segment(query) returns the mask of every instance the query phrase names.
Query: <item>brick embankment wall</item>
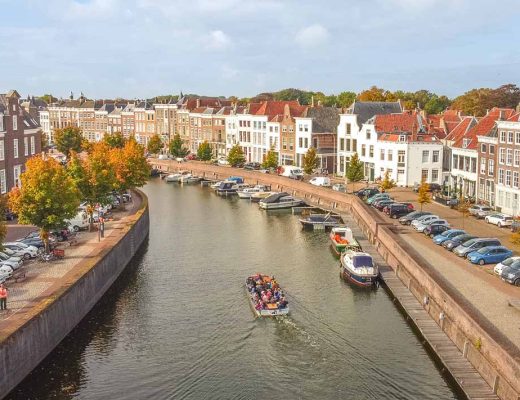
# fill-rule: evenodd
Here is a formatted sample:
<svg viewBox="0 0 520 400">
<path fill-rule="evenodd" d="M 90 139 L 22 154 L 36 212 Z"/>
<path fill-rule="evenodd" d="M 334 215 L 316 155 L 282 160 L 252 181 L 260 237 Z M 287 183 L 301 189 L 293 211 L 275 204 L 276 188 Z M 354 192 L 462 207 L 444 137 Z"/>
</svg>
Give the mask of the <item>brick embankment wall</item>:
<svg viewBox="0 0 520 400">
<path fill-rule="evenodd" d="M 181 170 L 190 170 L 195 174 L 210 179 L 223 179 L 232 175 L 243 176 L 248 183 L 270 184 L 273 190 L 284 191 L 301 198 L 309 203 L 340 212 L 347 212 L 352 215 L 369 240 L 375 245 L 381 255 L 393 269 L 397 275 L 421 303 L 428 297 L 426 308 L 430 315 L 441 327 L 502 400 L 520 400 L 520 355 L 519 344 L 514 344 L 491 324 L 478 310 L 477 305 L 471 304 L 441 275 L 434 270 L 429 263 L 400 237 L 392 231 L 392 224 L 386 220 L 356 197 L 274 175 L 253 172 L 195 162 L 179 164 L 175 162 L 152 160 L 152 165 L 166 172 Z"/>
<path fill-rule="evenodd" d="M 149 230 L 149 221 L 148 200 L 142 192 L 136 192 L 136 195 L 141 197 L 141 206 L 135 214 L 125 217 L 125 223 L 112 234 L 104 239 L 94 253 L 74 267 L 72 271 L 66 275 L 60 288 L 42 299 L 24 315 L 24 320 L 17 325 L 13 321 L 11 331 L 4 329 L 0 342 L 0 364 L 2 372 L 0 379 L 0 398 L 4 397 L 18 384 L 53 350 L 93 307 L 118 277 L 148 236 Z"/>
</svg>

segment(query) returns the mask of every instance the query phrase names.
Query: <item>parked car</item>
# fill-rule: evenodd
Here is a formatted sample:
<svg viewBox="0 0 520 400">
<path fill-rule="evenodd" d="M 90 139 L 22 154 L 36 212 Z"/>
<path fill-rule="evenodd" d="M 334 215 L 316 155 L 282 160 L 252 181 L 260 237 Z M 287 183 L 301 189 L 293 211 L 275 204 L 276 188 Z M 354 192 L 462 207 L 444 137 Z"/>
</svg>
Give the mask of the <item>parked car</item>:
<svg viewBox="0 0 520 400">
<path fill-rule="evenodd" d="M 485 221 L 488 223 L 497 225 L 499 227 L 507 226 L 511 226 L 513 222 L 513 217 L 505 215 L 506 214 L 492 214 L 485 217 Z"/>
<path fill-rule="evenodd" d="M 440 217 L 436 215 L 430 214 L 426 215 L 424 215 L 413 220 L 412 220 L 410 225 L 415 228 L 415 226 L 416 226 L 425 222 L 436 220 L 440 219 Z"/>
<path fill-rule="evenodd" d="M 197 160 L 198 158 L 196 154 L 195 153 L 191 153 L 189 154 L 184 158 L 187 160 Z"/>
<path fill-rule="evenodd" d="M 21 267 L 23 263 L 22 258 L 20 257 L 13 257 L 8 255 L 4 252 L 0 252 L 0 262 L 1 264 L 10 266 L 13 270 L 15 270 Z"/>
<path fill-rule="evenodd" d="M 341 192 L 345 193 L 346 191 L 346 186 L 343 184 L 335 184 L 332 186 L 332 190 Z"/>
<path fill-rule="evenodd" d="M 373 196 L 376 194 L 380 193 L 379 189 L 374 187 L 370 187 L 372 188 L 363 188 L 353 193 L 360 198 L 368 198 Z"/>
<path fill-rule="evenodd" d="M 438 192 L 442 190 L 442 186 L 436 183 L 428 183 L 428 191 L 431 192 Z M 414 186 L 413 190 L 414 192 L 418 192 L 420 185 L 419 183 L 415 183 Z"/>
<path fill-rule="evenodd" d="M 249 163 L 245 163 L 243 168 L 246 170 L 257 170 L 261 169 L 261 164 L 257 162 L 247 162 Z"/>
<path fill-rule="evenodd" d="M 20 239 L 16 242 L 19 242 L 28 245 L 33 246 L 39 249 L 44 248 L 44 242 L 39 238 L 23 238 L 25 239 Z"/>
<path fill-rule="evenodd" d="M 513 264 L 518 263 L 520 266 L 520 257 L 518 256 L 512 256 L 498 263 L 494 268 L 494 272 L 496 275 L 501 276 L 503 269 L 512 265 Z"/>
<path fill-rule="evenodd" d="M 304 175 L 304 171 L 299 167 L 295 166 L 280 166 L 278 169 L 278 173 L 279 175 L 293 179 L 299 180 L 303 180 Z"/>
<path fill-rule="evenodd" d="M 470 240 L 475 239 L 478 237 L 470 234 L 464 233 L 465 234 L 458 235 L 454 237 L 443 242 L 442 245 L 445 248 L 450 251 L 452 251 L 460 245 Z"/>
<path fill-rule="evenodd" d="M 384 210 L 385 213 L 391 218 L 395 219 L 403 216 L 408 215 L 412 212 L 406 204 L 399 203 L 395 203 L 387 206 Z"/>
<path fill-rule="evenodd" d="M 487 264 L 500 262 L 511 256 L 513 254 L 512 251 L 503 246 L 486 246 L 476 251 L 468 253 L 467 257 L 470 262 L 474 264 L 484 265 Z"/>
<path fill-rule="evenodd" d="M 462 257 L 466 257 L 470 253 L 478 250 L 484 247 L 493 246 L 500 246 L 501 244 L 499 240 L 495 238 L 476 238 L 465 242 L 454 249 L 453 251 L 457 256 Z"/>
<path fill-rule="evenodd" d="M 18 257 L 22 259 L 26 259 L 30 258 L 30 255 L 26 256 L 27 253 L 21 250 L 21 248 L 16 246 L 12 246 L 4 244 L 3 246 L 3 250 L 2 251 L 10 257 Z"/>
<path fill-rule="evenodd" d="M 433 220 L 424 221 L 414 226 L 414 229 L 419 232 L 424 232 L 424 231 L 428 226 L 435 225 L 443 225 L 447 227 L 449 227 L 449 222 L 443 219 L 431 219 Z"/>
<path fill-rule="evenodd" d="M 520 263 L 514 263 L 514 264 L 503 269 L 501 276 L 502 280 L 503 280 L 507 282 L 516 286 L 520 286 Z"/>
<path fill-rule="evenodd" d="M 8 248 L 14 251 L 17 251 L 23 254 L 23 258 L 26 259 L 33 258 L 37 256 L 38 252 L 38 248 L 34 246 L 28 245 L 22 242 L 8 242 L 3 244 L 4 248 Z"/>
<path fill-rule="evenodd" d="M 414 211 L 400 218 L 399 217 L 399 222 L 403 225 L 410 225 L 412 221 L 426 215 L 431 215 L 431 212 L 423 211 Z"/>
<path fill-rule="evenodd" d="M 426 235 L 432 238 L 436 236 L 437 235 L 449 230 L 450 229 L 449 225 L 448 225 L 433 223 L 425 228 L 423 232 Z"/>
<path fill-rule="evenodd" d="M 377 193 L 372 196 L 367 198 L 366 201 L 367 204 L 371 205 L 374 201 L 379 200 L 385 198 L 390 198 L 390 195 L 386 193 Z"/>
<path fill-rule="evenodd" d="M 469 214 L 475 216 L 477 216 L 478 212 L 481 211 L 490 211 L 492 210 L 491 207 L 484 205 L 475 204 L 468 209 Z"/>
<path fill-rule="evenodd" d="M 383 211 L 384 207 L 385 207 L 391 204 L 395 204 L 395 202 L 394 200 L 389 198 L 390 199 L 387 199 L 379 200 L 373 203 L 372 206 L 373 207 L 380 211 Z"/>
<path fill-rule="evenodd" d="M 309 183 L 316 186 L 329 187 L 331 186 L 331 181 L 329 177 L 325 177 L 319 176 L 317 177 L 313 177 L 313 178 L 309 180 Z"/>
<path fill-rule="evenodd" d="M 12 276 L 13 272 L 13 270 L 12 268 L 8 266 L 0 265 L 0 283 L 3 283 Z"/>
<path fill-rule="evenodd" d="M 88 216 L 86 212 L 82 211 L 79 211 L 75 217 L 71 219 L 66 221 L 69 230 L 77 232 L 82 229 L 85 229 L 89 227 L 89 225 Z"/>
<path fill-rule="evenodd" d="M 465 231 L 458 229 L 449 229 L 433 237 L 433 242 L 438 245 L 442 245 L 443 242 L 450 239 L 463 234 L 465 233 Z"/>
<path fill-rule="evenodd" d="M 229 163 L 227 159 L 222 157 L 220 159 L 219 157 L 217 161 L 218 165 L 229 165 Z"/>
</svg>

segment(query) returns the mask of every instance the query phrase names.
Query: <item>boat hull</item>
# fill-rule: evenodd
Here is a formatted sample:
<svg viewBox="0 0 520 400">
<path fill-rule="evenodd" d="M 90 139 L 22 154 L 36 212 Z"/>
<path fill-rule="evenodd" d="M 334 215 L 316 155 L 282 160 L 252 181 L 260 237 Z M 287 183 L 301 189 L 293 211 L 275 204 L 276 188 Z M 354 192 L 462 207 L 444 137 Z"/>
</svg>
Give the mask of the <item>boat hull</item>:
<svg viewBox="0 0 520 400">
<path fill-rule="evenodd" d="M 265 203 L 261 201 L 260 200 L 259 207 L 263 209 L 269 210 L 276 209 L 286 209 L 303 205 L 304 203 L 300 201 L 296 202 L 273 203 Z"/>
<path fill-rule="evenodd" d="M 340 257 L 340 261 L 341 269 L 340 274 L 343 279 L 357 286 L 369 288 L 370 287 L 375 287 L 378 280 L 379 273 L 377 272 L 373 274 L 360 274 L 353 271 L 346 266 L 343 261 L 343 257 Z"/>
<path fill-rule="evenodd" d="M 257 310 L 255 307 L 253 298 L 250 294 L 247 289 L 247 283 L 245 286 L 246 293 L 248 297 L 251 309 L 257 318 L 260 317 L 274 317 L 278 316 L 287 315 L 289 314 L 289 308 L 287 305 L 286 307 L 281 309 L 263 310 Z"/>
</svg>

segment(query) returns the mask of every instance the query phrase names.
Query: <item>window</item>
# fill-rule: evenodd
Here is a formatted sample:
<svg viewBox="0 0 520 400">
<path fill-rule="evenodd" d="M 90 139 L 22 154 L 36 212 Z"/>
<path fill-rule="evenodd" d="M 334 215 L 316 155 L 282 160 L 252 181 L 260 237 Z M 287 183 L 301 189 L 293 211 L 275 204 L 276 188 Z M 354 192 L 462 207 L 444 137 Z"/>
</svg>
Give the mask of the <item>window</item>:
<svg viewBox="0 0 520 400">
<path fill-rule="evenodd" d="M 350 139 L 346 139 L 346 151 L 351 151 L 351 141 Z"/>
<path fill-rule="evenodd" d="M 350 135 L 351 133 L 351 125 L 352 124 L 348 123 L 346 125 L 346 135 Z"/>
<path fill-rule="evenodd" d="M 480 172 L 481 174 L 485 174 L 486 170 L 486 166 L 487 162 L 486 158 L 481 158 L 480 168 Z"/>
<path fill-rule="evenodd" d="M 282 147 L 285 151 L 287 148 L 287 140 L 284 136 L 282 139 Z"/>
<path fill-rule="evenodd" d="M 404 135 L 400 135 L 399 138 L 399 142 L 405 142 L 406 140 L 406 136 Z"/>
<path fill-rule="evenodd" d="M 508 143 L 511 144 L 514 142 L 514 132 L 510 132 L 512 131 L 508 132 Z"/>
<path fill-rule="evenodd" d="M 498 183 L 500 184 L 504 184 L 504 170 L 501 168 L 499 168 L 498 173 Z"/>
<path fill-rule="evenodd" d="M 422 163 L 427 163 L 429 160 L 429 151 L 427 150 L 423 150 L 422 153 Z"/>
<path fill-rule="evenodd" d="M 489 145 L 489 154 L 495 154 L 495 146 L 493 145 Z"/>
<path fill-rule="evenodd" d="M 345 149 L 345 139 L 341 138 L 340 137 L 340 142 L 339 149 L 340 151 L 344 151 Z"/>
<path fill-rule="evenodd" d="M 486 144 L 481 144 L 481 153 L 485 153 L 487 152 L 487 148 Z"/>
<path fill-rule="evenodd" d="M 29 155 L 29 150 L 28 139 L 30 138 L 26 137 L 24 139 L 24 155 L 27 156 Z"/>
<path fill-rule="evenodd" d="M 506 153 L 506 149 L 504 148 L 500 148 L 499 151 L 499 164 L 505 164 Z"/>
<path fill-rule="evenodd" d="M 366 129 L 366 139 L 370 140 L 371 138 L 371 133 L 370 129 Z"/>
<path fill-rule="evenodd" d="M 299 147 L 302 148 L 303 146 L 303 140 L 300 136 L 299 141 Z"/>
<path fill-rule="evenodd" d="M 362 144 L 361 149 L 361 156 L 365 156 L 366 154 L 366 145 L 364 144 Z"/>
<path fill-rule="evenodd" d="M 439 158 L 440 152 L 438 150 L 434 150 L 432 153 L 432 162 L 435 163 L 439 162 Z"/>
<path fill-rule="evenodd" d="M 399 150 L 398 153 L 398 158 L 397 163 L 398 161 L 398 166 L 404 166 L 405 162 L 405 151 L 403 150 Z"/>
<path fill-rule="evenodd" d="M 17 124 L 18 116 L 19 115 L 15 114 L 13 116 L 12 122 L 13 120 L 13 130 L 15 130 L 15 132 L 18 128 Z"/>
<path fill-rule="evenodd" d="M 512 172 L 511 170 L 506 170 L 506 176 L 505 185 L 507 186 L 511 186 Z"/>
<path fill-rule="evenodd" d="M 428 169 L 423 169 L 421 172 L 421 179 L 422 181 L 426 181 L 426 182 L 428 181 L 428 177 L 429 173 Z"/>
<path fill-rule="evenodd" d="M 393 152 L 392 150 L 388 150 L 387 159 L 388 161 L 392 161 L 393 159 Z"/>
<path fill-rule="evenodd" d="M 516 132 L 515 135 L 515 144 L 518 144 L 516 145 L 520 144 L 520 132 Z"/>
<path fill-rule="evenodd" d="M 493 159 L 489 159 L 488 162 L 488 174 L 489 176 L 493 176 L 494 174 L 494 161 Z"/>
<path fill-rule="evenodd" d="M 14 139 L 13 142 L 13 156 L 14 158 L 18 158 L 19 155 L 18 150 L 18 139 Z"/>
<path fill-rule="evenodd" d="M 463 138 L 463 142 L 462 144 L 463 148 L 467 148 L 469 145 L 471 141 L 471 139 L 469 138 Z"/>
<path fill-rule="evenodd" d="M 4 160 L 5 159 L 4 146 L 4 141 L 2 140 L 0 140 L 0 160 Z"/>
<path fill-rule="evenodd" d="M 513 165 L 517 167 L 520 166 L 520 150 L 514 150 L 514 160 Z"/>
<path fill-rule="evenodd" d="M 369 150 L 369 157 L 373 158 L 374 156 L 374 146 L 372 145 L 370 145 Z"/>
<path fill-rule="evenodd" d="M 1 169 L 3 170 L 0 170 L 0 192 L 1 194 L 5 194 L 7 192 L 6 179 L 6 173 L 5 169 Z"/>
<path fill-rule="evenodd" d="M 515 171 L 513 173 L 513 186 L 514 188 L 518 188 L 519 186 L 519 172 Z"/>
<path fill-rule="evenodd" d="M 513 163 L 513 149 L 507 149 L 507 153 L 506 164 L 508 165 L 512 165 Z"/>
<path fill-rule="evenodd" d="M 21 166 L 19 165 L 17 165 L 13 168 L 14 184 L 16 187 L 20 187 L 20 182 Z"/>
<path fill-rule="evenodd" d="M 385 160 L 385 150 L 383 149 L 381 149 L 380 154 L 380 160 Z"/>
<path fill-rule="evenodd" d="M 506 141 L 506 133 L 505 131 L 501 131 L 500 134 L 500 141 L 501 143 L 505 143 Z"/>
<path fill-rule="evenodd" d="M 437 169 L 433 169 L 432 172 L 431 182 L 435 183 L 438 182 L 439 174 L 439 170 Z"/>
<path fill-rule="evenodd" d="M 452 164 L 452 168 L 458 168 L 458 155 L 453 155 Z"/>
</svg>

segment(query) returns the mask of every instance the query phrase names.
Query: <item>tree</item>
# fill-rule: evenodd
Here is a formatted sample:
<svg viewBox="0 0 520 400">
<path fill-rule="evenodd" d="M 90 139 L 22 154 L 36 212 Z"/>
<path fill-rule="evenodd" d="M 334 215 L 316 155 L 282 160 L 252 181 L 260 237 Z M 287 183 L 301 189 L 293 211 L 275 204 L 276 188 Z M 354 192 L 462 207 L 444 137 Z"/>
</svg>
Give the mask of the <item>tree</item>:
<svg viewBox="0 0 520 400">
<path fill-rule="evenodd" d="M 228 154 L 227 160 L 232 167 L 236 167 L 244 163 L 245 159 L 243 151 L 241 147 L 237 144 L 230 149 L 230 150 Z"/>
<path fill-rule="evenodd" d="M 35 155 L 26 161 L 26 170 L 21 176 L 21 188 L 13 188 L 9 195 L 9 206 L 11 210 L 18 214 L 18 219 L 20 224 L 34 225 L 40 228 L 40 236 L 45 244 L 46 251 L 48 251 L 48 235 L 50 230 L 63 228 L 66 224 L 66 220 L 73 218 L 76 214 L 81 200 L 81 195 L 74 182 L 62 165 L 52 158 L 44 158 Z"/>
<path fill-rule="evenodd" d="M 337 97 L 337 106 L 345 108 L 350 106 L 354 102 L 356 98 L 356 94 L 354 92 L 346 91 L 345 92 L 341 92 Z"/>
<path fill-rule="evenodd" d="M 45 152 L 46 151 L 48 150 L 49 146 L 48 136 L 44 132 L 40 131 L 40 138 L 41 150 Z"/>
<path fill-rule="evenodd" d="M 171 142 L 170 140 L 169 149 L 170 154 L 174 157 L 184 158 L 189 152 L 189 150 L 185 148 L 185 147 L 181 138 L 179 134 L 176 134 Z"/>
<path fill-rule="evenodd" d="M 58 99 L 54 97 L 50 94 L 45 94 L 39 98 L 44 101 L 48 104 L 56 102 Z"/>
<path fill-rule="evenodd" d="M 109 158 L 110 147 L 103 142 L 93 144 L 91 152 L 88 157 L 80 158 L 76 153 L 72 152 L 67 168 L 68 173 L 81 193 L 82 199 L 87 202 L 87 209 L 90 219 L 90 225 L 89 229 L 92 230 L 93 224 L 93 214 L 96 204 L 106 205 L 110 202 L 109 196 L 114 187 L 115 181 L 115 175 Z"/>
<path fill-rule="evenodd" d="M 147 146 L 147 150 L 152 154 L 158 154 L 161 150 L 163 147 L 163 143 L 160 136 L 158 134 L 154 134 L 149 140 Z"/>
<path fill-rule="evenodd" d="M 386 170 L 384 177 L 380 185 L 381 189 L 383 192 L 387 190 L 391 189 L 396 186 L 396 185 L 395 181 L 392 180 L 389 175 L 389 170 Z"/>
<path fill-rule="evenodd" d="M 124 137 L 121 132 L 116 132 L 112 134 L 105 134 L 103 138 L 103 142 L 107 144 L 110 148 L 120 148 L 124 147 L 126 140 Z"/>
<path fill-rule="evenodd" d="M 517 231 L 512 234 L 510 239 L 513 244 L 520 245 L 520 231 Z"/>
<path fill-rule="evenodd" d="M 264 168 L 269 169 L 273 168 L 273 169 L 278 167 L 278 155 L 275 151 L 274 147 L 271 147 L 271 148 L 267 153 L 262 165 L 263 167 Z"/>
<path fill-rule="evenodd" d="M 305 155 L 304 154 L 303 161 L 303 168 L 304 172 L 308 174 L 312 174 L 313 170 L 317 168 L 318 167 L 319 159 L 315 148 L 314 147 L 310 147 Z"/>
<path fill-rule="evenodd" d="M 431 203 L 431 198 L 429 190 L 429 184 L 424 180 L 422 180 L 421 184 L 418 189 L 418 197 L 417 201 L 420 205 L 420 209 L 422 212 L 423 206 L 424 204 L 428 204 Z"/>
<path fill-rule="evenodd" d="M 71 126 L 61 129 L 56 129 L 54 132 L 54 139 L 56 146 L 58 150 L 68 157 L 71 151 L 79 152 L 82 150 L 83 138 L 81 128 Z"/>
<path fill-rule="evenodd" d="M 358 94 L 357 99 L 360 101 L 387 101 L 387 94 L 385 90 L 376 86 L 372 86 L 370 89 L 366 90 L 363 91 Z"/>
<path fill-rule="evenodd" d="M 467 199 L 462 195 L 461 194 L 457 208 L 460 213 L 461 213 L 462 219 L 462 227 L 464 230 L 465 221 L 465 216 L 466 218 L 469 214 L 469 210 L 471 206 L 471 204 L 468 199 Z"/>
<path fill-rule="evenodd" d="M 445 96 L 441 96 L 433 95 L 424 106 L 424 110 L 429 114 L 438 114 L 440 113 L 449 107 L 451 103 L 449 99 Z"/>
<path fill-rule="evenodd" d="M 349 181 L 353 183 L 358 182 L 364 179 L 364 164 L 359 158 L 358 154 L 354 153 L 350 159 L 347 165 L 346 170 L 346 177 Z"/>
<path fill-rule="evenodd" d="M 144 155 L 144 148 L 136 142 L 135 139 L 130 139 L 125 144 L 123 148 L 114 148 L 110 150 L 109 157 L 112 168 L 115 175 L 114 189 L 120 193 L 130 189 L 143 186 L 149 180 L 151 168 Z M 124 208 L 124 202 L 120 203 Z"/>
<path fill-rule="evenodd" d="M 197 157 L 202 161 L 207 161 L 211 160 L 212 156 L 212 150 L 210 144 L 206 141 L 204 141 L 204 142 L 200 144 L 197 150 Z"/>
</svg>

